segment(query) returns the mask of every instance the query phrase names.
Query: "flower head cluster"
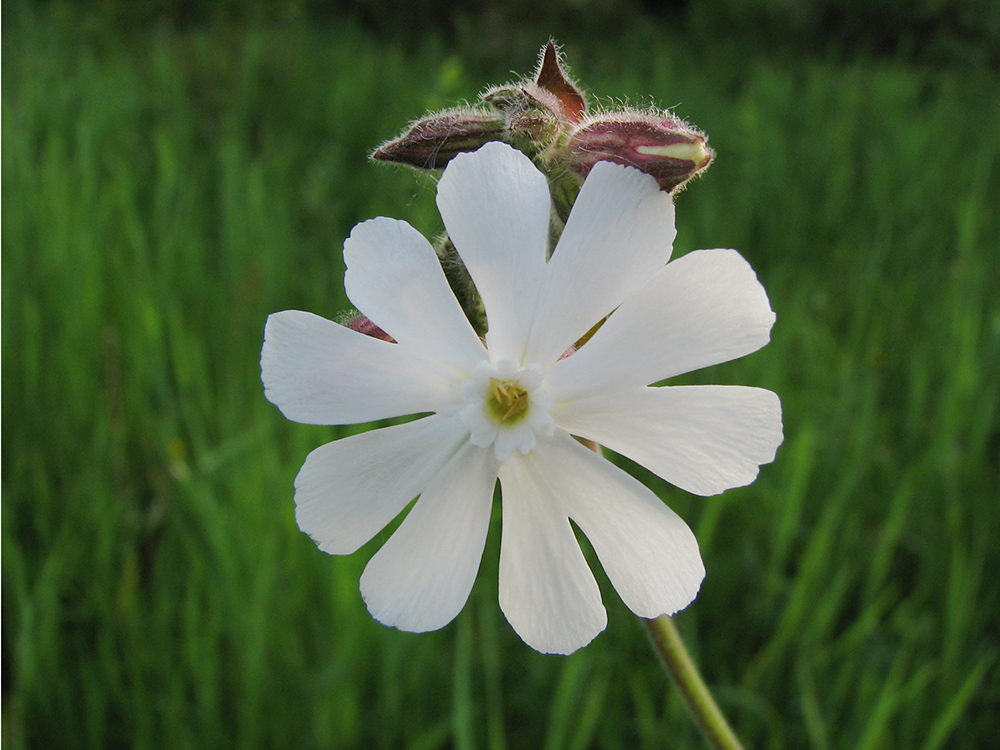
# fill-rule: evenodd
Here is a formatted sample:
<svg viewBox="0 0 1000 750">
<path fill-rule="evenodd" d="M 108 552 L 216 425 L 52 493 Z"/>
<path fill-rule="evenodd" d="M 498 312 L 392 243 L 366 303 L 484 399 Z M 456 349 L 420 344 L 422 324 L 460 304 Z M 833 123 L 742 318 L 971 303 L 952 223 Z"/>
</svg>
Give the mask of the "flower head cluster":
<svg viewBox="0 0 1000 750">
<path fill-rule="evenodd" d="M 345 244 L 347 295 L 382 336 L 376 337 L 298 310 L 269 316 L 261 360 L 266 395 L 291 420 L 316 424 L 350 424 L 423 413 L 421 418 L 334 441 L 311 452 L 295 481 L 297 523 L 328 553 L 350 555 L 417 499 L 395 532 L 370 560 L 361 579 L 361 592 L 375 619 L 417 633 L 442 627 L 459 614 L 469 594 L 481 561 L 498 478 L 502 489 L 499 603 L 512 627 L 529 645 L 542 652 L 569 653 L 589 642 L 607 623 L 599 588 L 574 534 L 571 520 L 588 538 L 615 589 L 632 612 L 647 618 L 675 612 L 693 601 L 705 573 L 696 541 L 688 526 L 647 487 L 580 442 L 594 441 L 626 456 L 677 486 L 704 496 L 749 483 L 782 440 L 780 401 L 768 390 L 731 386 L 654 386 L 664 379 L 748 354 L 766 344 L 774 318 L 766 294 L 746 261 L 733 250 L 700 250 L 668 263 L 674 235 L 673 201 L 647 173 L 601 161 L 590 169 L 556 248 L 549 248 L 550 196 L 546 178 L 524 154 L 502 143 L 452 157 L 438 185 L 437 202 L 448 233 L 482 301 L 488 328 L 482 339 L 464 313 L 429 242 L 406 223 L 381 217 L 358 225 Z"/>
<path fill-rule="evenodd" d="M 459 153 L 474 151 L 487 142 L 503 140 L 527 154 L 550 179 L 566 183 L 555 194 L 559 213 L 566 214 L 580 184 L 597 162 L 603 160 L 634 167 L 653 176 L 662 190 L 673 193 L 707 168 L 714 157 L 704 134 L 669 112 L 629 110 L 590 112 L 584 94 L 566 72 L 554 43 L 549 42 L 542 50 L 535 77 L 492 88 L 481 94 L 481 106 L 450 109 L 428 115 L 412 123 L 401 135 L 382 144 L 372 155 L 375 160 L 400 163 L 423 169 L 440 169 Z M 560 205 L 560 196 L 569 195 L 564 205 Z"/>
</svg>

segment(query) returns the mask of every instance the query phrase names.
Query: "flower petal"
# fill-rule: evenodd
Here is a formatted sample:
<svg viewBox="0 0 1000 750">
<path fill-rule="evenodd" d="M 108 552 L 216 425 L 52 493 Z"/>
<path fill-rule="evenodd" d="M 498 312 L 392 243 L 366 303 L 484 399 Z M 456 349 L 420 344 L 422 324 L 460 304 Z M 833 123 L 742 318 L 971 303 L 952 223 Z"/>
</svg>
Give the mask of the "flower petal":
<svg viewBox="0 0 1000 750">
<path fill-rule="evenodd" d="M 501 608 L 513 628 L 528 645 L 543 653 L 569 654 L 588 643 L 606 627 L 607 617 L 601 599 L 600 591 L 559 500 L 554 493 L 566 479 L 558 469 L 537 458 L 538 446 L 529 456 L 515 454 L 499 469 L 502 492 L 502 536 L 499 576 L 499 599 Z"/>
<path fill-rule="evenodd" d="M 503 143 L 491 142 L 472 153 L 459 154 L 448 165 L 438 185 L 437 203 L 449 235 L 468 270 L 483 301 L 489 324 L 487 342 L 493 361 L 508 359 L 522 363 L 525 346 L 537 303 L 549 236 L 550 200 L 547 181 L 524 154 Z"/>
<path fill-rule="evenodd" d="M 425 490 L 403 522 L 367 565 L 360 581 L 362 595 L 372 616 L 384 624 L 412 632 L 424 632 L 441 628 L 457 616 L 465 604 L 477 575 L 487 534 L 498 465 L 492 450 L 478 448 L 466 443 Z"/>
<path fill-rule="evenodd" d="M 310 313 L 291 310 L 270 315 L 267 321 L 261 357 L 262 378 L 266 396 L 290 420 L 308 424 L 351 424 L 410 414 L 447 410 L 454 407 L 464 381 L 455 373 L 409 351 L 406 347 L 367 336 Z"/>
<path fill-rule="evenodd" d="M 583 446 L 564 432 L 558 431 L 555 441 L 540 442 L 534 453 L 539 464 L 544 464 L 560 503 L 591 542 L 609 578 L 626 606 L 640 617 L 650 618 L 673 613 L 687 606 L 696 596 L 705 572 L 695 537 L 687 525 L 649 489 L 620 469 Z"/>
<path fill-rule="evenodd" d="M 553 415 L 558 425 L 572 433 L 592 440 L 630 458 L 681 489 L 700 495 L 713 495 L 728 489 L 749 484 L 756 478 L 760 465 L 771 462 L 782 439 L 781 404 L 776 394 L 764 389 L 738 386 L 675 386 L 632 389 L 567 403 L 556 407 Z"/>
<path fill-rule="evenodd" d="M 454 418 L 433 415 L 413 422 L 374 430 L 338 440 L 319 447 L 310 453 L 295 480 L 296 521 L 301 529 L 312 537 L 322 551 L 332 554 L 351 554 L 368 541 L 405 508 L 452 458 L 466 440 L 467 433 Z"/>
<path fill-rule="evenodd" d="M 576 201 L 560 240 L 547 265 L 545 284 L 531 336 L 527 361 L 548 364 L 559 358 L 570 346 L 644 284 L 669 261 L 675 235 L 673 202 L 670 195 L 660 190 L 653 178 L 636 170 L 607 162 L 598 162 L 589 174 Z"/>
<path fill-rule="evenodd" d="M 461 372 L 471 373 L 477 362 L 486 358 L 487 353 L 461 308 L 445 277 L 437 255 L 425 237 L 405 222 L 381 217 L 357 225 L 344 245 L 344 255 L 347 265 L 345 285 L 348 297 L 368 318 L 409 350 Z"/>
<path fill-rule="evenodd" d="M 736 251 L 717 249 L 695 251 L 666 265 L 637 293 L 625 301 L 587 343 L 571 356 L 556 363 L 549 372 L 547 388 L 557 403 L 617 389 L 646 385 L 677 375 L 744 356 L 766 345 L 775 318 L 764 290 L 750 266 Z"/>
</svg>

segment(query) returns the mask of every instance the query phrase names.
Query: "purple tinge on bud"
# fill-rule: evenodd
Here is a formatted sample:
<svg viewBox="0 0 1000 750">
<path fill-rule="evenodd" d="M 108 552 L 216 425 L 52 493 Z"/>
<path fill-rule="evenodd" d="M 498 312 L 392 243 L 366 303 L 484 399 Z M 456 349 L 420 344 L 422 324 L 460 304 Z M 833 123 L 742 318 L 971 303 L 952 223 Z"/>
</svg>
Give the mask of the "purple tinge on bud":
<svg viewBox="0 0 1000 750">
<path fill-rule="evenodd" d="M 415 122 L 401 135 L 379 146 L 372 154 L 374 160 L 401 163 L 424 169 L 439 169 L 444 167 L 453 157 L 462 152 L 474 151 L 489 141 L 502 139 L 505 122 L 503 116 L 496 113 L 471 109 L 454 109 L 432 114 Z"/>
<path fill-rule="evenodd" d="M 350 329 L 371 337 L 383 340 L 392 343 L 396 343 L 394 339 L 388 334 L 364 315 L 358 315 L 343 322 L 344 326 Z"/>
<path fill-rule="evenodd" d="M 635 167 L 655 178 L 662 191 L 672 192 L 709 166 L 714 154 L 707 146 L 705 136 L 679 119 L 667 114 L 655 115 L 636 112 L 623 112 L 599 115 L 586 119 L 571 134 L 568 146 L 568 163 L 571 169 L 584 178 L 598 161 L 606 161 Z"/>
<path fill-rule="evenodd" d="M 552 95 L 558 104 L 558 109 L 550 107 L 563 120 L 574 123 L 579 122 L 586 112 L 586 101 L 576 85 L 566 74 L 554 42 L 550 40 L 542 51 L 538 70 L 535 81 L 536 86 Z"/>
</svg>

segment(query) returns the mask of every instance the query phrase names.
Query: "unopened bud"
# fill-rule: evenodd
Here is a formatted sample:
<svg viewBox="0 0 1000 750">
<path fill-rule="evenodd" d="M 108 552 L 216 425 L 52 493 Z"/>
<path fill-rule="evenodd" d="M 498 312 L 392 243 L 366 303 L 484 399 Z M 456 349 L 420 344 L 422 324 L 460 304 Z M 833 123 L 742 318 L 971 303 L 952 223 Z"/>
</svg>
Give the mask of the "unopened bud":
<svg viewBox="0 0 1000 750">
<path fill-rule="evenodd" d="M 505 120 L 503 116 L 496 113 L 471 109 L 452 109 L 433 114 L 414 122 L 404 133 L 378 147 L 372 154 L 374 160 L 401 163 L 423 169 L 441 169 L 458 153 L 476 150 L 487 142 L 503 138 Z"/>
<path fill-rule="evenodd" d="M 550 41 L 541 51 L 538 68 L 534 80 L 527 79 L 514 83 L 491 88 L 481 95 L 482 101 L 504 116 L 506 141 L 530 156 L 535 157 L 548 149 L 562 138 L 566 131 L 576 125 L 585 114 L 586 102 L 583 95 L 566 73 L 554 43 Z"/>
<path fill-rule="evenodd" d="M 687 181 L 707 168 L 715 154 L 707 146 L 705 136 L 679 119 L 667 114 L 654 114 L 626 111 L 618 113 L 608 113 L 586 119 L 570 135 L 566 158 L 569 168 L 580 177 L 585 177 L 597 161 L 607 161 L 637 168 L 655 178 L 661 190 L 672 192 L 683 186 Z"/>
<path fill-rule="evenodd" d="M 345 327 L 371 337 L 392 343 L 396 343 L 394 339 L 388 334 L 364 315 L 358 314 L 347 317 L 342 323 Z"/>
<path fill-rule="evenodd" d="M 565 72 L 560 56 L 554 42 L 550 40 L 542 51 L 538 70 L 535 80 L 535 85 L 542 90 L 554 96 L 558 102 L 560 118 L 565 121 L 574 123 L 579 122 L 586 112 L 586 100 L 576 85 Z"/>
<path fill-rule="evenodd" d="M 560 117 L 561 106 L 554 95 L 537 87 L 533 82 L 491 88 L 481 95 L 482 100 L 498 111 L 504 118 L 504 140 L 533 158 L 551 144 L 564 127 Z"/>
<path fill-rule="evenodd" d="M 524 111 L 542 110 L 551 118 L 563 124 L 574 124 L 579 122 L 586 112 L 586 99 L 566 73 L 554 43 L 550 40 L 540 53 L 538 69 L 534 80 L 525 79 L 516 83 L 493 87 L 479 96 L 483 101 L 507 116 L 508 127 L 512 126 L 511 120 Z"/>
</svg>

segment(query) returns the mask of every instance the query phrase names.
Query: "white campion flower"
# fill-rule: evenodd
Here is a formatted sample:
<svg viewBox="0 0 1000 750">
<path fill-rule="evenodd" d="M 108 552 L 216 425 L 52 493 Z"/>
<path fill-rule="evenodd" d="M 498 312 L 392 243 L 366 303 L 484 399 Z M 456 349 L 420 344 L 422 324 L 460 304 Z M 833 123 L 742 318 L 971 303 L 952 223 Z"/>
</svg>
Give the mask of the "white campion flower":
<svg viewBox="0 0 1000 750">
<path fill-rule="evenodd" d="M 547 259 L 551 200 L 546 179 L 522 153 L 495 141 L 451 161 L 438 184 L 437 201 L 444 224 L 483 301 L 489 328 L 483 342 L 464 315 L 429 242 L 406 222 L 379 217 L 356 226 L 345 245 L 347 295 L 357 308 L 396 342 L 370 337 L 307 312 L 285 311 L 268 317 L 261 360 L 266 395 L 290 420 L 313 424 L 350 424 L 416 414 L 423 418 L 341 439 L 313 450 L 295 480 L 296 522 L 326 553 L 352 554 L 419 497 L 399 527 L 371 559 L 361 578 L 361 593 L 373 617 L 385 624 L 416 633 L 442 628 L 458 614 L 468 598 L 482 557 L 497 478 L 503 491 L 498 603 L 514 630 L 537 651 L 568 654 L 590 642 L 607 624 L 600 592 L 569 520 L 587 536 L 616 591 L 636 616 L 651 618 L 681 610 L 694 599 L 705 573 L 691 529 L 646 486 L 573 438 L 577 435 L 623 454 L 682 489 L 704 496 L 751 483 L 782 441 L 780 402 L 770 390 L 733 386 L 649 386 L 654 382 L 751 353 L 766 344 L 774 317 L 764 290 L 746 261 L 733 250 L 700 250 L 668 264 L 675 231 L 672 201 L 649 176 L 622 166 L 599 162 L 590 172 L 552 256 Z M 605 324 L 571 356 L 562 356 L 610 312 Z"/>
</svg>

